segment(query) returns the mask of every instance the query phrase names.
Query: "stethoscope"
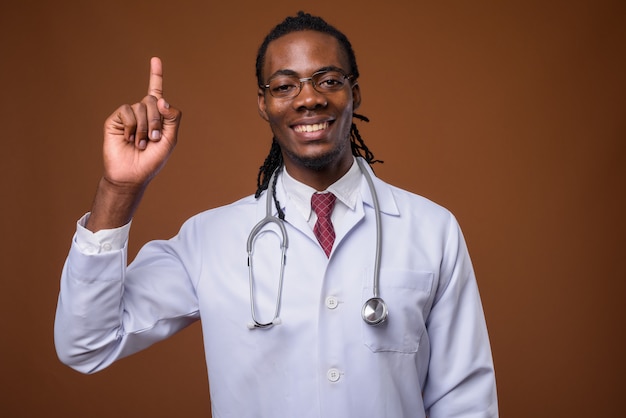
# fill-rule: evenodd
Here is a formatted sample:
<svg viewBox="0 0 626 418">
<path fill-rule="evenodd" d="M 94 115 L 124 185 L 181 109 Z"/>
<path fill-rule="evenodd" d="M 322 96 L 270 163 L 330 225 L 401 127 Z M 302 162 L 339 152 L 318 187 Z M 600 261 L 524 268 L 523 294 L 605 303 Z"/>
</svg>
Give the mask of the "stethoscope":
<svg viewBox="0 0 626 418">
<path fill-rule="evenodd" d="M 266 201 L 266 216 L 254 226 L 249 235 L 247 244 L 251 314 L 252 320 L 248 325 L 248 329 L 267 329 L 282 322 L 279 318 L 285 265 L 288 242 L 287 232 L 283 220 L 272 215 L 271 201 L 273 194 L 273 186 L 277 169 L 272 175 L 268 185 Z M 253 261 L 253 249 L 256 238 L 264 227 L 272 223 L 277 225 L 280 231 L 281 243 L 280 242 L 281 253 L 279 281 L 273 319 L 269 322 L 263 323 L 257 320 L 255 307 Z M 380 296 L 379 283 L 382 237 L 381 216 L 378 197 L 371 177 L 363 162 L 360 158 L 356 158 L 357 163 L 367 182 L 373 199 L 376 225 L 376 246 L 373 285 L 373 297 L 365 302 L 361 311 L 361 316 L 366 323 L 373 326 L 381 324 L 387 319 L 388 313 L 387 305 Z"/>
</svg>

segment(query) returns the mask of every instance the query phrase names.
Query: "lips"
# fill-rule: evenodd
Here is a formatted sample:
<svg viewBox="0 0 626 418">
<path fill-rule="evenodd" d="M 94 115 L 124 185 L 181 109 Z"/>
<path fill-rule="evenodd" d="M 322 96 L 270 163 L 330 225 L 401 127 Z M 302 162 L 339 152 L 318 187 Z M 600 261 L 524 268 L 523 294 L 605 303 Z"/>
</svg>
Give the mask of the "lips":
<svg viewBox="0 0 626 418">
<path fill-rule="evenodd" d="M 323 123 L 305 124 L 301 124 L 295 125 L 293 126 L 293 130 L 298 133 L 308 133 L 315 132 L 327 129 L 330 125 L 329 122 L 321 122 Z"/>
</svg>

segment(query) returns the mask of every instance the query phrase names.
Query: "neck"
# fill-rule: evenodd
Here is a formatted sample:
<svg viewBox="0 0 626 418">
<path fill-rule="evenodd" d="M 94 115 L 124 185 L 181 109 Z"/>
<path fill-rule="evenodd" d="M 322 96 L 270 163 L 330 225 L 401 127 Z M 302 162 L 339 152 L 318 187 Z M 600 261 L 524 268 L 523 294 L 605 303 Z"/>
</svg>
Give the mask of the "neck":
<svg viewBox="0 0 626 418">
<path fill-rule="evenodd" d="M 302 164 L 295 164 L 288 159 L 285 159 L 285 168 L 289 175 L 296 180 L 313 188 L 317 191 L 323 191 L 338 180 L 345 175 L 353 164 L 354 159 L 351 154 L 348 158 L 344 158 L 338 161 L 334 161 L 319 167 L 309 167 Z"/>
</svg>

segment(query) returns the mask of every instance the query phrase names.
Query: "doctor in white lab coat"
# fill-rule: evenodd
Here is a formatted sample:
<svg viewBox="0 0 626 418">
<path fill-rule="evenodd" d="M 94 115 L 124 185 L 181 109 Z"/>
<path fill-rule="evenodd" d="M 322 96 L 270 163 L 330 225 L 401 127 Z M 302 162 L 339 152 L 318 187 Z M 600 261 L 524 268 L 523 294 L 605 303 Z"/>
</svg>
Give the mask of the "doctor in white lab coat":
<svg viewBox="0 0 626 418">
<path fill-rule="evenodd" d="M 357 160 L 372 162 L 371 154 L 351 147 L 352 117 L 361 100 L 354 52 L 341 33 L 318 18 L 302 13 L 281 23 L 261 45 L 257 69 L 259 77 L 259 112 L 272 128 L 279 167 L 272 195 L 266 191 L 272 169 L 262 173 L 259 194 L 197 215 L 188 220 L 173 239 L 146 243 L 130 266 L 125 267 L 130 221 L 148 183 L 165 163 L 176 141 L 180 112 L 163 99 L 161 60 L 153 58 L 148 96 L 136 105 L 121 107 L 105 121 L 105 170 L 91 212 L 81 218 L 63 271 L 55 327 L 55 341 L 60 360 L 81 372 L 92 373 L 169 336 L 201 318 L 210 384 L 212 412 L 215 417 L 498 417 L 494 372 L 488 336 L 475 276 L 460 228 L 450 212 L 424 198 L 387 184 L 375 177 L 367 163 L 363 174 Z M 361 308 L 373 294 L 377 233 L 373 195 L 364 174 L 372 176 L 381 215 L 380 295 L 388 307 L 388 318 L 376 327 L 363 322 Z M 336 201 L 332 215 L 335 239 L 327 256 L 313 232 L 318 217 L 309 204 L 315 192 L 334 193 Z M 253 241 L 252 282 L 246 246 L 251 230 L 265 215 L 269 198 L 271 215 L 284 217 L 285 238 L 276 223 L 266 225 Z M 258 322 L 272 322 L 278 306 L 278 322 L 266 329 L 252 327 L 251 301 Z M 289 239 L 281 291 L 281 244 Z"/>
</svg>

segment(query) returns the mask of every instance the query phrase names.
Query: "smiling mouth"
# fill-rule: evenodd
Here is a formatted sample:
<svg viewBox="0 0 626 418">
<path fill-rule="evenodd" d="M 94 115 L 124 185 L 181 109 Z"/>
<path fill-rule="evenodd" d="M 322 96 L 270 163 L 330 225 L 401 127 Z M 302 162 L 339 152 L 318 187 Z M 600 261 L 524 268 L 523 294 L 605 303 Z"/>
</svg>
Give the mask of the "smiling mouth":
<svg viewBox="0 0 626 418">
<path fill-rule="evenodd" d="M 307 133 L 320 131 L 328 128 L 329 126 L 329 122 L 323 122 L 323 123 L 304 125 L 297 125 L 293 128 L 295 132 L 300 133 Z"/>
</svg>

